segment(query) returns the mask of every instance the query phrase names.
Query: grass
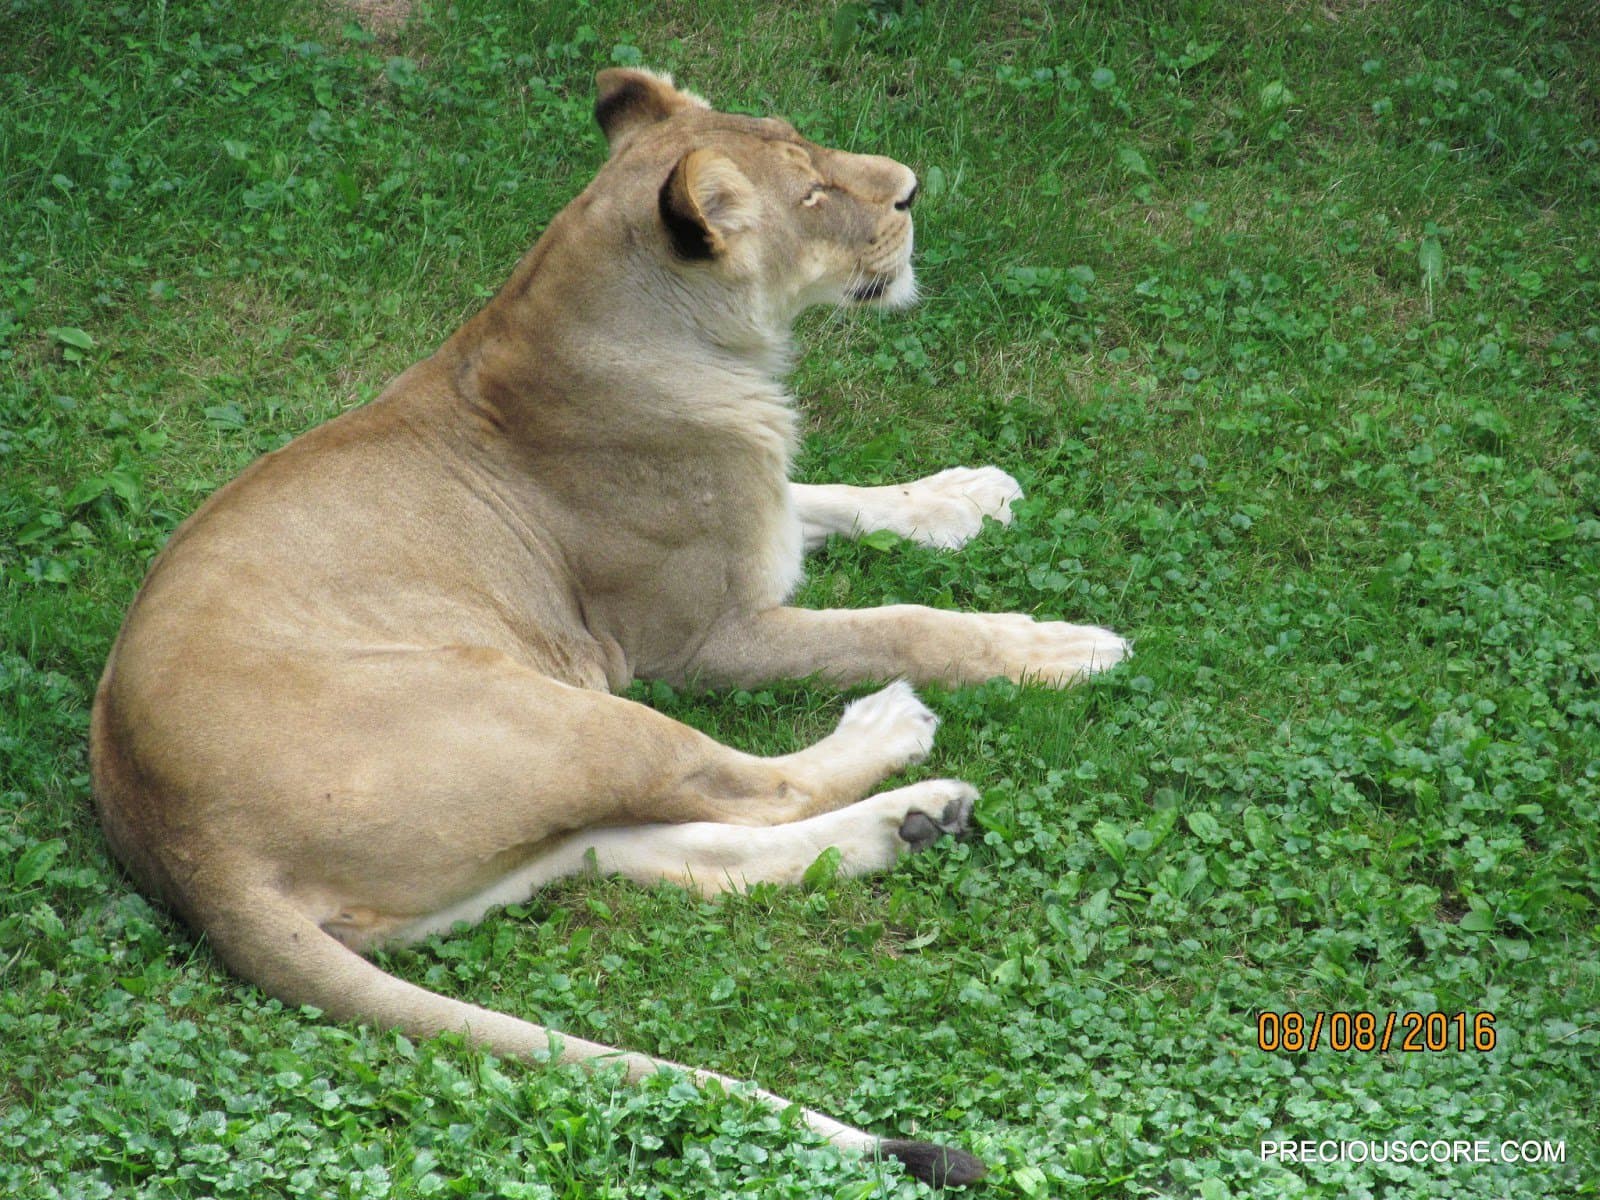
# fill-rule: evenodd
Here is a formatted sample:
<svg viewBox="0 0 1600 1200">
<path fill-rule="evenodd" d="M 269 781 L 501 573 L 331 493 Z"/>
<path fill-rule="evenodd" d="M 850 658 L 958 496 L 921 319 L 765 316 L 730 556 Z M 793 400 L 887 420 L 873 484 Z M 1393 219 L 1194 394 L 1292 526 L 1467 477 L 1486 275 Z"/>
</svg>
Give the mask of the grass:
<svg viewBox="0 0 1600 1200">
<path fill-rule="evenodd" d="M 1128 666 L 1068 695 L 998 684 L 931 694 L 945 725 L 927 771 L 979 785 L 981 833 L 878 879 L 704 901 L 599 879 L 560 885 L 464 934 L 386 960 L 404 976 L 571 1031 L 745 1075 L 848 1120 L 961 1140 L 988 1159 L 994 1196 L 1547 1197 L 1598 1194 L 1593 1082 L 1600 1073 L 1600 464 L 1600 63 L 1585 3 L 988 4 L 692 5 L 422 3 L 412 21 L 380 35 L 310 3 L 0 4 L 0 881 L 0 1189 L 15 1197 L 914 1195 L 917 1185 L 806 1143 L 783 1120 L 665 1077 L 639 1089 L 318 1020 L 263 999 L 134 893 L 110 862 L 91 815 L 84 744 L 91 688 L 146 563 L 178 520 L 258 453 L 366 398 L 470 314 L 603 156 L 589 116 L 593 71 L 612 62 L 660 65 L 726 106 L 784 113 L 816 139 L 896 156 L 918 168 L 923 306 L 907 315 L 815 316 L 795 384 L 808 418 L 802 477 L 875 483 L 962 463 L 997 462 L 1028 487 L 1015 524 L 949 556 L 902 544 L 837 542 L 811 563 L 801 602 L 861 606 L 902 599 L 1105 622 L 1138 642 Z M 1257 1048 L 1257 1016 L 1285 1012 L 1493 1012 L 1495 1049 L 1403 1054 Z M 751 750 L 791 749 L 831 725 L 838 699 L 806 686 L 701 698 L 638 685 L 657 707 Z M 1285 1163 L 1262 1157 L 1263 1141 L 1559 1141 L 1564 1162 Z"/>
</svg>

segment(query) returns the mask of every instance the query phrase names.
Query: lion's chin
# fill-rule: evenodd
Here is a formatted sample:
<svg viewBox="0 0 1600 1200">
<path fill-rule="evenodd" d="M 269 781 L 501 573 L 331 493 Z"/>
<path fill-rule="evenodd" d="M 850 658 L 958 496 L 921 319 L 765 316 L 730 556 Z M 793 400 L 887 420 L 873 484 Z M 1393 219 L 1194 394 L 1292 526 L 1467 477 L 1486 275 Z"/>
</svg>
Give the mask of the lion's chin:
<svg viewBox="0 0 1600 1200">
<path fill-rule="evenodd" d="M 902 309 L 914 305 L 919 297 L 914 270 L 908 264 L 895 276 L 876 276 L 859 285 L 849 293 L 849 299 L 854 303 L 890 309 Z"/>
</svg>

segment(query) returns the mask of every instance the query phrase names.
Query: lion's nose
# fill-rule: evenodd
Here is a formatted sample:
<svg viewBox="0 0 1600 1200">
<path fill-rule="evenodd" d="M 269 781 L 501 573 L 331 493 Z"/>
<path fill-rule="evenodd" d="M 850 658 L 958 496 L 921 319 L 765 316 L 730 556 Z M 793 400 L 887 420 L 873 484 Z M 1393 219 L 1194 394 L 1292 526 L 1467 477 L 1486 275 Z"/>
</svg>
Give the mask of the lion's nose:
<svg viewBox="0 0 1600 1200">
<path fill-rule="evenodd" d="M 904 212 L 910 210 L 919 192 L 919 183 L 913 178 L 910 188 L 901 199 L 895 202 L 893 206 L 896 210 Z"/>
</svg>

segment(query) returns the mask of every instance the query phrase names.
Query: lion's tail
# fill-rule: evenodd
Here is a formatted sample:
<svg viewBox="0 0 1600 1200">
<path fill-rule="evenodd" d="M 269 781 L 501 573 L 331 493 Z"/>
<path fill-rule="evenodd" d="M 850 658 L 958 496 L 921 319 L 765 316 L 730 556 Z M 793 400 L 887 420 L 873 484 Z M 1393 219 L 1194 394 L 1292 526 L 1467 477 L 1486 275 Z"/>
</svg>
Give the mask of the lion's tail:
<svg viewBox="0 0 1600 1200">
<path fill-rule="evenodd" d="M 366 1022 L 422 1039 L 452 1031 L 504 1058 L 532 1059 L 545 1054 L 562 1063 L 576 1063 L 592 1068 L 622 1063 L 630 1083 L 663 1069 L 677 1070 L 700 1082 L 714 1080 L 731 1089 L 740 1085 L 724 1076 L 561 1034 L 500 1012 L 445 997 L 388 974 L 331 936 L 270 884 L 241 890 L 235 877 L 230 894 L 219 900 L 219 889 L 193 889 L 209 897 L 199 904 L 186 905 L 187 914 L 234 971 L 288 1004 L 314 1006 L 334 1018 Z M 920 1141 L 882 1138 L 802 1107 L 801 1117 L 812 1130 L 843 1150 L 865 1155 L 897 1157 L 912 1176 L 937 1186 L 971 1183 L 986 1174 L 982 1162 L 965 1151 Z M 752 1098 L 780 1112 L 791 1107 L 791 1101 L 757 1088 Z"/>
</svg>

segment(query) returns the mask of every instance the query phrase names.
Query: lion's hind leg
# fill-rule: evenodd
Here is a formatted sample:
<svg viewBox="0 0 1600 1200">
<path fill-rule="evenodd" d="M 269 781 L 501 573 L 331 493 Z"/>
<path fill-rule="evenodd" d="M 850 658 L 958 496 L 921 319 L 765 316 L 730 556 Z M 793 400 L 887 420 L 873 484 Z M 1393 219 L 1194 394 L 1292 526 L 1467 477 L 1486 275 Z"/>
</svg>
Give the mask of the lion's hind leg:
<svg viewBox="0 0 1600 1200">
<path fill-rule="evenodd" d="M 852 877 L 889 869 L 904 855 L 925 849 L 945 835 L 961 835 L 969 826 L 976 794 L 969 785 L 952 779 L 921 782 L 879 794 L 831 812 L 785 824 L 755 827 L 714 822 L 621 826 L 586 830 L 570 835 L 477 895 L 416 921 L 390 938 L 390 944 L 403 944 L 448 931 L 458 923 L 475 924 L 492 906 L 523 901 L 548 883 L 592 869 L 645 885 L 666 881 L 708 896 L 764 882 L 782 885 L 799 885 L 809 867 L 830 847 L 839 850 L 838 875 Z"/>
<path fill-rule="evenodd" d="M 755 829 L 804 821 L 852 805 L 878 788 L 885 776 L 927 756 L 938 721 L 904 682 L 891 685 L 848 706 L 833 734 L 795 753 L 768 758 L 736 750 L 639 703 L 557 682 L 493 652 L 446 651 L 370 655 L 319 676 L 315 698 L 341 718 L 317 724 L 318 736 L 297 738 L 294 760 L 280 754 L 274 772 L 256 783 L 263 794 L 314 796 L 315 804 L 283 805 L 247 807 L 239 838 L 265 858 L 292 848 L 294 893 L 324 929 L 353 947 L 447 930 L 457 921 L 472 922 L 493 906 L 523 899 L 543 883 L 582 867 L 550 855 L 575 831 L 700 823 Z"/>
<path fill-rule="evenodd" d="M 756 828 L 704 822 L 585 831 L 568 839 L 565 853 L 581 850 L 581 858 L 603 873 L 621 875 L 643 885 L 664 880 L 709 895 L 762 883 L 798 885 L 809 867 L 830 847 L 839 851 L 838 875 L 852 877 L 889 869 L 905 854 L 925 849 L 944 835 L 957 835 L 968 829 L 977 793 L 967 784 L 953 780 L 936 780 L 913 784 L 867 798 L 839 810 L 792 823 Z"/>
<path fill-rule="evenodd" d="M 887 776 L 928 756 L 939 719 L 920 701 L 909 683 L 900 680 L 847 706 L 835 730 L 809 748 L 768 761 L 806 777 L 829 776 L 837 789 L 855 792 L 848 798 L 857 800 Z"/>
<path fill-rule="evenodd" d="M 739 751 L 637 702 L 556 681 L 493 651 L 454 647 L 436 651 L 371 655 L 319 677 L 318 702 L 341 720 L 319 722 L 319 734 L 300 743 L 292 783 L 329 781 L 317 825 L 339 844 L 316 847 L 322 858 L 368 858 L 378 833 L 393 834 L 381 847 L 396 866 L 422 851 L 415 834 L 443 821 L 452 830 L 445 847 L 461 847 L 480 860 L 583 827 L 697 821 L 766 825 L 800 820 L 860 800 L 891 774 L 927 756 L 938 721 L 904 681 L 849 704 L 834 732 L 800 751 L 769 757 Z M 345 801 L 345 792 L 370 799 Z"/>
</svg>

